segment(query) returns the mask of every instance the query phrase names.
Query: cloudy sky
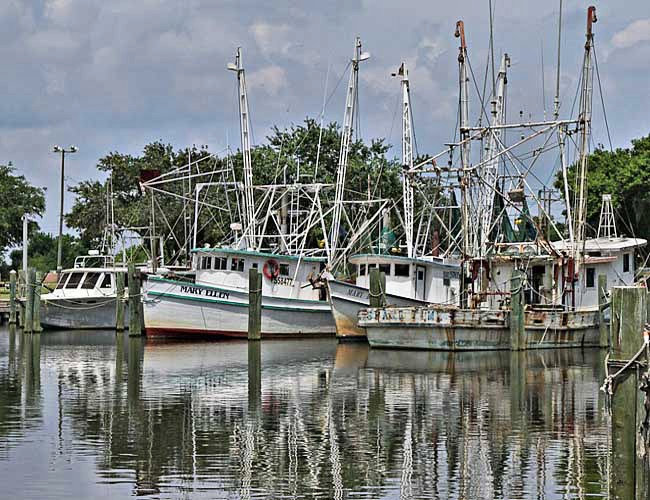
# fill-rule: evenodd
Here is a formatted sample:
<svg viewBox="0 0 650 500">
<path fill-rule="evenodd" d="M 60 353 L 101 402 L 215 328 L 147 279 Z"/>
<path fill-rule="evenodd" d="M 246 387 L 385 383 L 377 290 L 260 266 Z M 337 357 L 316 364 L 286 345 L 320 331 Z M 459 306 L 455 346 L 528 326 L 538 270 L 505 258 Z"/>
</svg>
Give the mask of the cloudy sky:
<svg viewBox="0 0 650 500">
<path fill-rule="evenodd" d="M 389 75 L 405 59 L 410 69 L 416 135 L 420 153 L 439 151 L 453 136 L 457 105 L 457 41 L 453 36 L 456 19 L 464 19 L 471 60 L 476 76 L 482 81 L 488 45 L 488 0 L 433 1 L 429 0 L 304 0 L 1 0 L 0 7 L 1 100 L 0 164 L 9 161 L 35 185 L 48 187 L 48 209 L 42 227 L 56 233 L 59 157 L 50 152 L 54 144 L 79 146 L 79 152 L 66 163 L 66 185 L 97 176 L 95 160 L 112 150 L 137 154 L 150 141 L 161 140 L 179 147 L 191 144 L 208 144 L 213 151 L 221 151 L 228 142 L 237 146 L 238 126 L 234 74 L 224 69 L 240 45 L 244 52 L 255 143 L 262 142 L 271 124 L 288 125 L 319 114 L 325 92 L 332 93 L 352 53 L 354 37 L 358 34 L 373 57 L 362 65 L 360 76 L 361 131 L 364 137 L 387 137 L 392 144 L 399 144 L 399 122 L 394 119 L 400 83 Z M 605 104 L 614 146 L 627 146 L 629 139 L 650 133 L 650 3 L 646 0 L 627 0 L 623 3 L 595 0 L 598 17 L 594 30 Z M 513 62 L 509 74 L 509 112 L 543 118 L 542 82 L 544 78 L 547 109 L 552 109 L 559 0 L 495 0 L 495 54 L 509 53 Z M 574 96 L 583 48 L 587 1 L 564 0 L 560 98 L 567 113 Z M 326 107 L 326 120 L 341 120 L 345 83 L 341 84 Z M 594 100 L 594 142 L 608 143 L 598 95 Z"/>
</svg>

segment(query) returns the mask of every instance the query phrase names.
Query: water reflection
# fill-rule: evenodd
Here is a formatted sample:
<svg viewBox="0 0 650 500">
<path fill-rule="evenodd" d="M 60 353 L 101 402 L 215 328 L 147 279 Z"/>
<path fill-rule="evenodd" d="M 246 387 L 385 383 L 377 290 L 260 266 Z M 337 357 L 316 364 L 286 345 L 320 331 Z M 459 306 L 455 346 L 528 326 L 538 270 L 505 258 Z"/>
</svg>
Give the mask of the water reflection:
<svg viewBox="0 0 650 500">
<path fill-rule="evenodd" d="M 609 450 L 607 424 L 597 391 L 603 368 L 600 351 L 569 350 L 516 353 L 446 353 L 370 350 L 364 344 L 337 344 L 329 340 L 241 342 L 154 343 L 112 332 L 64 332 L 30 335 L 1 330 L 0 357 L 0 469 L 5 482 L 26 472 L 19 462 L 34 441 L 42 448 L 42 453 L 29 456 L 33 462 L 43 461 L 39 477 L 30 480 L 33 496 L 68 496 L 72 487 L 81 496 L 132 495 L 176 498 L 180 496 L 254 498 L 289 496 L 295 498 L 539 498 L 594 498 L 606 493 Z M 24 487 L 14 481 L 6 493 L 26 497 Z"/>
</svg>

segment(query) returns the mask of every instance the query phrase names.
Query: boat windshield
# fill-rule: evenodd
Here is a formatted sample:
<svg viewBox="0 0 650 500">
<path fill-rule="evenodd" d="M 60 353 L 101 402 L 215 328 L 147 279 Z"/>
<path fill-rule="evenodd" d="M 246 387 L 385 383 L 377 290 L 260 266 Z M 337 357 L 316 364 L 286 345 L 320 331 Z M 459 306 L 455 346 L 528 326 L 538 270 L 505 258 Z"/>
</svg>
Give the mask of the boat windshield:
<svg viewBox="0 0 650 500">
<path fill-rule="evenodd" d="M 70 274 L 70 278 L 69 279 L 65 286 L 65 289 L 76 289 L 80 282 L 84 274 L 85 273 L 79 272 L 74 272 Z"/>
<path fill-rule="evenodd" d="M 94 288 L 100 275 L 100 273 L 94 272 L 91 272 L 87 273 L 85 278 L 81 286 L 82 289 L 90 289 Z"/>
<path fill-rule="evenodd" d="M 59 279 L 59 281 L 56 287 L 56 289 L 60 289 L 64 288 L 65 285 L 67 280 L 69 277 L 69 273 L 62 273 Z"/>
</svg>

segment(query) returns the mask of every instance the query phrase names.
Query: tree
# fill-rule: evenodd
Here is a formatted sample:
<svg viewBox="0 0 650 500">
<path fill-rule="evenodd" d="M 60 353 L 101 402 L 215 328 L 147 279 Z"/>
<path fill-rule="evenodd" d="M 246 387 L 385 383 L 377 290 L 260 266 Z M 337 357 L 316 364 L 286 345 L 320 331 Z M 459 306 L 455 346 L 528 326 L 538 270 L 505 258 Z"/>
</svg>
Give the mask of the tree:
<svg viewBox="0 0 650 500">
<path fill-rule="evenodd" d="M 341 137 L 340 127 L 333 122 L 321 129 L 314 119 L 306 118 L 304 123 L 283 129 L 274 127 L 264 144 L 253 147 L 251 153 L 255 185 L 293 182 L 298 174 L 303 182 L 335 183 Z M 97 168 L 112 177 L 115 220 L 117 227 L 137 226 L 140 236 L 146 236 L 150 220 L 151 198 L 139 189 L 139 176 L 142 169 L 157 170 L 164 174 L 187 166 L 190 153 L 193 162 L 211 157 L 202 167 L 205 172 L 208 166 L 225 169 L 231 161 L 235 179 L 241 181 L 243 169 L 242 153 L 238 151 L 229 158 L 211 155 L 207 147 L 182 149 L 175 151 L 171 145 L 155 142 L 145 146 L 141 156 L 133 156 L 113 152 L 98 161 Z M 346 187 L 351 192 L 350 197 L 366 198 L 369 190 L 375 196 L 399 198 L 401 192 L 399 174 L 401 168 L 397 162 L 386 157 L 390 147 L 383 139 L 374 139 L 368 144 L 358 139 L 351 142 Z M 84 181 L 69 189 L 78 197 L 65 220 L 69 227 L 78 229 L 83 240 L 96 245 L 103 233 L 106 222 L 106 185 L 96 181 Z M 156 216 L 156 234 L 162 236 L 166 244 L 183 241 L 186 236 L 183 232 L 183 205 L 189 205 L 190 214 L 194 205 L 181 200 L 178 196 L 193 197 L 187 186 L 181 183 L 172 189 L 175 196 L 164 196 L 164 217 Z M 230 232 L 229 221 L 223 221 L 206 211 L 201 215 L 199 241 L 219 244 Z M 224 193 L 213 192 L 206 201 L 216 206 L 226 206 Z M 321 235 L 315 230 L 311 243 Z M 166 256 L 175 253 L 166 247 Z"/>
<path fill-rule="evenodd" d="M 650 219 L 646 215 L 650 210 L 650 134 L 646 137 L 632 140 L 632 148 L 620 148 L 610 152 L 601 145 L 589 156 L 588 163 L 587 190 L 587 223 L 591 226 L 592 236 L 597 232 L 601 205 L 602 194 L 611 194 L 613 207 L 618 216 L 618 232 L 650 240 Z M 569 187 L 575 186 L 576 166 L 572 165 L 568 171 Z M 555 188 L 563 188 L 561 171 L 556 177 Z M 573 202 L 574 190 L 570 189 L 569 196 Z"/>
<path fill-rule="evenodd" d="M 22 239 L 22 215 L 35 216 L 41 216 L 45 209 L 44 189 L 32 186 L 23 176 L 14 175 L 14 169 L 9 165 L 0 165 L 0 200 L 2 200 L 2 208 L 0 212 L 0 253 L 4 253 L 9 248 L 19 243 Z"/>
<path fill-rule="evenodd" d="M 52 270 L 56 269 L 57 259 L 57 248 L 58 237 L 45 233 L 36 230 L 30 237 L 28 249 L 29 257 L 29 266 L 46 273 Z M 87 254 L 89 249 L 87 245 L 80 238 L 68 234 L 64 234 L 62 240 L 62 264 L 63 268 L 69 268 L 73 266 L 75 258 L 79 255 Z M 22 248 L 16 248 L 10 254 L 11 264 L 11 268 L 16 269 L 21 268 L 22 258 Z"/>
</svg>

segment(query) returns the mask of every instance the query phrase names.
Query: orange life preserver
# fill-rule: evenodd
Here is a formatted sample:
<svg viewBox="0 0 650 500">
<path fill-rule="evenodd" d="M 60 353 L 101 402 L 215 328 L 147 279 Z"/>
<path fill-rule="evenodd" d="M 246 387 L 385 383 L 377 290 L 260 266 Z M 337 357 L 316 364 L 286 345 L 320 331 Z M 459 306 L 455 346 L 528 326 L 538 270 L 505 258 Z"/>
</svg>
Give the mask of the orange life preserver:
<svg viewBox="0 0 650 500">
<path fill-rule="evenodd" d="M 267 279 L 272 280 L 278 277 L 280 271 L 278 262 L 274 259 L 270 259 L 265 262 L 263 269 L 263 274 Z"/>
</svg>

